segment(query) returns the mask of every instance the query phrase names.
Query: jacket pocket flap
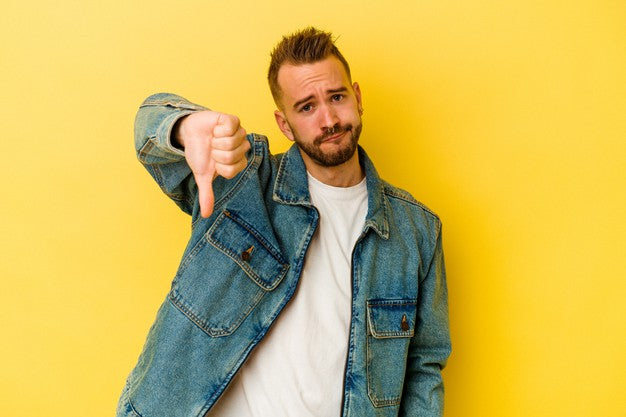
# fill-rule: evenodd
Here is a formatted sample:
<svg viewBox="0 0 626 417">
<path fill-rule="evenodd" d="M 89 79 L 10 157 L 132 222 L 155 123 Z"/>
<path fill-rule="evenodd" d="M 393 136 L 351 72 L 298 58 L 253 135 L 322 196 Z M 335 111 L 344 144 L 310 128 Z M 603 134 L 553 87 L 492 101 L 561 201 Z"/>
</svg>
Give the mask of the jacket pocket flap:
<svg viewBox="0 0 626 417">
<path fill-rule="evenodd" d="M 277 249 L 268 244 L 266 240 L 247 223 L 242 221 L 227 211 L 223 211 L 216 220 L 207 233 L 207 240 L 214 246 L 228 256 L 241 267 L 244 272 L 257 284 L 265 290 L 273 290 L 280 282 L 290 267 Z"/>
<path fill-rule="evenodd" d="M 371 300 L 367 302 L 368 322 L 368 326 L 372 336 L 377 339 L 405 337 L 410 337 L 414 336 L 416 311 L 417 301 L 410 299 L 396 299 L 394 300 Z"/>
</svg>

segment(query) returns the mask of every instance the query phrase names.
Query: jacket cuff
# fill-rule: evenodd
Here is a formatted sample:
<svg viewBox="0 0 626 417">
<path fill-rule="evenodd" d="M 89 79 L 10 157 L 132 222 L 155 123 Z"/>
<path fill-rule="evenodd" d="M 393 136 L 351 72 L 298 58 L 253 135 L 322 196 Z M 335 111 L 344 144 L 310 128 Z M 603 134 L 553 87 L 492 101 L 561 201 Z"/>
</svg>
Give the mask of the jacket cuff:
<svg viewBox="0 0 626 417">
<path fill-rule="evenodd" d="M 190 114 L 196 112 L 195 110 L 182 110 L 182 111 L 173 113 L 167 116 L 160 125 L 156 133 L 156 141 L 158 147 L 167 152 L 184 157 L 185 154 L 183 150 L 177 147 L 172 144 L 172 130 L 177 121 Z"/>
</svg>

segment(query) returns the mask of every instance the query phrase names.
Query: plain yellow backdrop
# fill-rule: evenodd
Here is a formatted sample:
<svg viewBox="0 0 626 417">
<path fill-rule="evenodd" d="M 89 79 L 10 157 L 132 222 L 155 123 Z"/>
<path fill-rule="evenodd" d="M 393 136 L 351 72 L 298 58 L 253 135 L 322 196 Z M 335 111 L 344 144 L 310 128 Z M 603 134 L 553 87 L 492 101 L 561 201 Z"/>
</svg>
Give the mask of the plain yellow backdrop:
<svg viewBox="0 0 626 417">
<path fill-rule="evenodd" d="M 4 1 L 0 18 L 0 85 L 2 109 L 1 217 L 0 406 L 1 416 L 112 416 L 126 376 L 135 363 L 157 309 L 166 294 L 189 234 L 189 219 L 164 197 L 136 160 L 132 144 L 133 117 L 141 100 L 155 91 L 174 92 L 218 110 L 238 114 L 247 130 L 269 135 L 274 152 L 284 151 L 289 144 L 274 124 L 272 103 L 265 79 L 269 51 L 284 33 L 312 24 L 335 33 L 363 93 L 365 112 L 362 142 L 385 179 L 410 191 L 443 218 L 448 278 L 453 353 L 445 371 L 446 417 L 626 416 L 626 3 L 622 0 L 524 1 L 520 0 L 434 1 L 199 1 Z"/>
</svg>

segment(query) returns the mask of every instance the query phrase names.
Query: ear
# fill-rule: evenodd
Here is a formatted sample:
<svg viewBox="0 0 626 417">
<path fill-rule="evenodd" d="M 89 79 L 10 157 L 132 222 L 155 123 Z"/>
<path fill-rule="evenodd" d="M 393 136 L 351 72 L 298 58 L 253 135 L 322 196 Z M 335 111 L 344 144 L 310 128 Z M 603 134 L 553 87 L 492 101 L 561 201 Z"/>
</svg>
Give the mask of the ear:
<svg viewBox="0 0 626 417">
<path fill-rule="evenodd" d="M 357 102 L 359 114 L 363 114 L 362 97 L 360 87 L 358 83 L 354 82 L 352 86 Z"/>
<path fill-rule="evenodd" d="M 294 141 L 294 136 L 290 126 L 283 112 L 279 110 L 274 110 L 274 114 L 277 124 L 279 128 L 282 132 L 289 140 Z"/>
</svg>

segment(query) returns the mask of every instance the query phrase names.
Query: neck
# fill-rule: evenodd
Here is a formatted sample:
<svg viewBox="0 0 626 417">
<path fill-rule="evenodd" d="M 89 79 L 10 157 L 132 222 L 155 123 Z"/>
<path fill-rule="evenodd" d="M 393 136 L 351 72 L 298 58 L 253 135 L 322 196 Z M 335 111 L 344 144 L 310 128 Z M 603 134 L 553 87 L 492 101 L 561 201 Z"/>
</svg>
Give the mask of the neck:
<svg viewBox="0 0 626 417">
<path fill-rule="evenodd" d="M 329 167 L 320 165 L 311 159 L 302 151 L 300 151 L 304 161 L 307 171 L 316 179 L 325 184 L 336 187 L 349 187 L 358 184 L 364 177 L 364 172 L 360 165 L 359 161 L 358 152 L 355 152 L 353 156 L 347 161 L 340 165 Z"/>
</svg>

